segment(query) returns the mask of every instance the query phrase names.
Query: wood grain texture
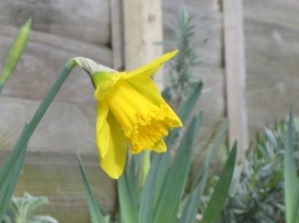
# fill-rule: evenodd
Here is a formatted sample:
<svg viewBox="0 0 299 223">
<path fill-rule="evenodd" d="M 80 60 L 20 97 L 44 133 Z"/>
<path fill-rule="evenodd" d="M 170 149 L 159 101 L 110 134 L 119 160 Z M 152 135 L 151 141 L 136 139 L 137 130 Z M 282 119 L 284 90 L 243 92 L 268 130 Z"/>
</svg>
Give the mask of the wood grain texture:
<svg viewBox="0 0 299 223">
<path fill-rule="evenodd" d="M 79 104 L 60 102 L 53 102 L 40 123 L 30 141 L 28 147 L 28 151 L 41 151 L 69 153 L 78 152 L 96 154 L 95 137 L 95 106 L 88 106 L 85 104 Z M 6 148 L 8 149 L 13 146 L 22 130 L 25 123 L 29 122 L 36 110 L 40 102 L 21 99 L 10 98 L 6 97 L 0 97 L 0 104 L 1 111 L 0 118 L 0 130 L 1 134 L 0 139 L 2 150 Z"/>
<path fill-rule="evenodd" d="M 127 70 L 132 70 L 137 68 L 141 66 L 162 55 L 163 49 L 161 45 L 154 43 L 160 42 L 163 38 L 161 14 L 162 16 L 162 8 L 160 0 L 147 1 L 137 0 L 129 0 L 124 2 L 123 6 L 124 14 L 124 22 L 125 30 L 124 28 L 125 44 L 125 66 Z M 163 89 L 163 73 L 159 71 L 155 74 L 154 78 L 160 90 Z"/>
<path fill-rule="evenodd" d="M 17 0 L 12 1 L 8 0 L 0 0 L 0 24 L 16 27 L 20 27 L 28 18 L 32 18 L 32 28 L 34 31 L 38 31 L 46 33 L 51 33 L 59 36 L 100 45 L 109 45 L 111 41 L 109 0 L 72 0 L 71 2 L 67 0 L 52 1 L 26 0 L 27 1 Z"/>
<path fill-rule="evenodd" d="M 299 34 L 299 24 L 298 20 L 299 6 L 299 2 L 294 0 L 290 1 L 285 1 L 281 0 L 271 1 L 266 0 L 260 1 L 254 1 L 246 0 L 244 3 L 245 29 L 245 48 L 247 64 L 247 98 L 250 136 L 253 137 L 256 131 L 261 131 L 266 125 L 273 126 L 275 119 L 282 120 L 288 112 L 290 105 L 293 104 L 295 109 L 295 113 L 299 111 L 298 94 L 299 78 L 298 74 L 299 66 L 299 42 L 298 38 Z"/>
<path fill-rule="evenodd" d="M 244 43 L 243 16 L 243 6 L 240 0 L 224 0 L 223 2 L 224 46 L 226 82 L 226 100 L 227 104 L 226 106 L 228 119 L 230 123 L 229 134 L 229 148 L 232 148 L 236 140 L 238 143 L 238 160 L 242 160 L 245 154 L 245 151 L 248 147 L 248 131 L 247 118 L 246 95 L 246 73 L 245 69 L 246 64 L 245 60 Z"/>
<path fill-rule="evenodd" d="M 118 70 L 124 70 L 124 34 L 123 15 L 123 11 L 122 9 L 123 5 L 121 0 L 112 0 L 110 1 L 111 17 L 111 22 L 112 38 L 111 43 L 112 41 L 112 49 L 113 57 L 112 55 L 113 65 L 113 69 Z"/>
</svg>

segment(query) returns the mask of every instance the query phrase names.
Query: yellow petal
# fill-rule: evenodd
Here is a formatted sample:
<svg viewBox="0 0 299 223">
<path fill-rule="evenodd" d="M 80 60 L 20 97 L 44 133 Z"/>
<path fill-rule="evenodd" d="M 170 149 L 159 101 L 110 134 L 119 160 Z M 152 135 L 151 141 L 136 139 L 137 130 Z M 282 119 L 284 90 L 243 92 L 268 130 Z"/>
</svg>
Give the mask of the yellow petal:
<svg viewBox="0 0 299 223">
<path fill-rule="evenodd" d="M 167 147 L 163 139 L 161 139 L 155 146 L 153 149 L 153 151 L 158 152 L 158 153 L 165 152 L 167 149 Z"/>
<path fill-rule="evenodd" d="M 100 156 L 100 165 L 105 172 L 112 178 L 114 179 L 118 179 L 121 175 L 123 172 L 125 164 L 126 159 L 127 147 L 127 142 L 122 130 L 115 118 L 112 114 L 108 114 L 108 118 L 107 120 L 110 126 L 110 134 L 111 134 L 109 146 L 110 144 L 110 146 L 106 155 L 103 157 Z"/>
<path fill-rule="evenodd" d="M 173 126 L 171 127 L 181 127 L 182 123 L 180 119 L 172 109 L 165 101 L 161 95 L 158 89 L 150 77 L 139 75 L 140 76 L 135 76 L 131 78 L 126 80 L 134 89 L 144 96 L 147 100 L 156 105 L 160 107 L 163 106 L 169 115 L 168 118 L 172 120 L 173 120 Z"/>
<path fill-rule="evenodd" d="M 151 76 L 157 72 L 163 63 L 164 63 L 169 60 L 173 57 L 178 53 L 178 50 L 175 50 L 165 54 L 158 58 L 152 61 L 148 64 L 134 70 L 130 72 L 129 71 L 125 78 L 129 78 L 136 75 L 146 75 L 150 77 Z"/>
<path fill-rule="evenodd" d="M 108 112 L 109 112 L 108 107 L 105 101 L 101 101 L 97 103 L 97 111 L 96 130 L 96 140 L 100 156 L 102 157 L 106 156 L 107 153 L 109 148 L 110 148 L 110 144 L 111 138 L 110 140 L 111 134 L 110 127 L 107 120 Z"/>
</svg>

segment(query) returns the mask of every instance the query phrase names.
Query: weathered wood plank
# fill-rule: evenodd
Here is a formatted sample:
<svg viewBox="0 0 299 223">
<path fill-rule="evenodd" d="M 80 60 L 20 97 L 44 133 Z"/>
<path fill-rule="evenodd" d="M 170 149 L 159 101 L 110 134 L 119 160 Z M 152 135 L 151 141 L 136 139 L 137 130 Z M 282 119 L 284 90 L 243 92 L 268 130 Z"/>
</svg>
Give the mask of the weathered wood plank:
<svg viewBox="0 0 299 223">
<path fill-rule="evenodd" d="M 3 25 L 7 25 L 16 27 L 20 27 L 28 18 L 32 18 L 32 30 L 48 33 L 51 33 L 59 36 L 90 43 L 101 45 L 107 45 L 111 42 L 109 0 L 72 0 L 71 2 L 67 0 L 51 1 L 16 0 L 12 1 L 8 0 L 0 0 L 0 23 Z"/>
<path fill-rule="evenodd" d="M 113 68 L 116 70 L 123 70 L 124 68 L 124 35 L 123 22 L 122 1 L 120 0 L 112 0 L 110 1 L 111 15 L 111 20 L 112 40 L 112 48 L 113 58 L 112 56 L 113 64 Z"/>
<path fill-rule="evenodd" d="M 124 2 L 124 22 L 125 30 L 124 28 L 125 42 L 125 65 L 127 70 L 131 70 L 136 68 L 144 64 L 149 62 L 155 58 L 161 55 L 163 51 L 162 46 L 154 43 L 162 41 L 162 29 L 161 12 L 162 14 L 161 1 L 159 0 L 148 1 L 136 0 L 129 0 Z M 158 72 L 154 77 L 161 90 L 163 87 L 163 77 L 162 72 Z"/>
<path fill-rule="evenodd" d="M 241 160 L 244 156 L 244 152 L 248 145 L 247 110 L 245 96 L 246 92 L 246 81 L 245 60 L 244 45 L 243 22 L 243 10 L 241 2 L 237 0 L 234 1 L 230 0 L 223 0 L 224 37 L 224 41 L 226 80 L 226 91 L 227 111 L 228 119 L 230 123 L 229 134 L 229 146 L 231 149 L 236 139 L 239 145 L 238 154 L 238 159 Z"/>
<path fill-rule="evenodd" d="M 299 34 L 299 22 L 298 18 L 299 8 L 299 2 L 295 0 L 286 1 L 280 0 L 271 1 L 271 0 L 256 1 L 244 0 L 245 31 L 245 39 L 247 79 L 247 92 L 248 112 L 250 135 L 252 139 L 257 131 L 261 131 L 266 125 L 272 126 L 275 119 L 283 119 L 288 112 L 289 106 L 293 103 L 295 112 L 299 111 L 298 101 L 299 95 L 298 91 L 299 81 L 298 75 L 299 65 L 299 42 L 298 38 Z"/>
<path fill-rule="evenodd" d="M 31 139 L 28 146 L 28 151 L 43 151 L 68 153 L 67 152 L 72 153 L 78 151 L 89 154 L 97 154 L 95 143 L 95 109 L 93 105 L 88 106 L 84 103 L 80 104 L 57 102 L 52 103 Z M 4 97 L 0 97 L 0 108 L 1 112 L 0 117 L 0 135 L 2 150 L 5 144 L 8 149 L 14 144 L 22 130 L 24 125 L 29 121 L 35 112 L 40 102 Z"/>
</svg>

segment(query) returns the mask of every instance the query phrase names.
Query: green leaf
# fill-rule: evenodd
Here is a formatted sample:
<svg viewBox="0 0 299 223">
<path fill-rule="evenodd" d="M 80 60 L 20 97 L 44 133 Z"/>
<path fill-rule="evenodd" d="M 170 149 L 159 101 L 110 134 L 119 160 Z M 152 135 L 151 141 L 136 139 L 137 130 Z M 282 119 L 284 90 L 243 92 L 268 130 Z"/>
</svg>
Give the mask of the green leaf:
<svg viewBox="0 0 299 223">
<path fill-rule="evenodd" d="M 86 196 L 88 204 L 90 216 L 93 223 L 105 223 L 103 209 L 98 205 L 100 205 L 93 194 L 88 182 L 82 163 L 81 158 L 78 154 L 77 156 L 77 159 L 79 164 L 80 170 L 81 175 L 83 180 L 85 191 Z"/>
<path fill-rule="evenodd" d="M 141 164 L 142 166 L 143 154 L 137 154 L 133 156 L 132 155 L 129 159 L 128 157 L 128 162 L 125 168 L 125 174 L 128 180 L 129 185 L 128 185 L 131 189 L 132 195 L 133 200 L 134 198 L 134 203 L 137 204 L 139 200 L 139 184 L 141 181 L 141 171 L 138 171 L 142 169 Z"/>
<path fill-rule="evenodd" d="M 120 207 L 120 213 L 121 223 L 137 223 L 138 213 L 138 207 L 136 201 L 135 203 L 134 195 L 134 191 L 132 191 L 132 187 L 130 187 L 130 183 L 127 174 L 123 174 L 119 179 L 117 183 L 118 194 L 118 198 Z"/>
<path fill-rule="evenodd" d="M 30 31 L 31 27 L 31 19 L 28 19 L 26 23 L 21 27 L 9 51 L 3 66 L 3 69 L 0 78 L 0 95 L 2 90 L 2 89 L 8 79 L 15 68 L 20 59 L 21 56 L 25 48 L 28 41 Z"/>
<path fill-rule="evenodd" d="M 291 108 L 290 111 L 288 126 L 288 133 L 285 147 L 284 160 L 284 192 L 285 196 L 286 216 L 286 222 L 289 223 L 299 222 L 299 190 L 298 177 L 296 171 L 296 167 L 294 155 L 294 130 L 293 123 L 294 125 L 293 117 L 293 113 Z"/>
<path fill-rule="evenodd" d="M 188 128 L 172 162 L 163 185 L 157 204 L 156 208 L 154 211 L 154 222 L 157 223 L 163 222 L 164 223 L 172 223 L 176 221 L 180 200 L 182 196 L 190 168 L 192 151 L 193 145 L 197 138 L 200 125 L 202 117 L 202 112 L 195 116 L 192 120 L 190 127 Z"/>
<path fill-rule="evenodd" d="M 173 129 L 165 140 L 165 144 L 166 143 L 168 148 L 167 152 L 166 152 L 162 154 L 152 154 L 152 165 L 158 166 L 158 170 L 156 174 L 156 182 L 154 196 L 154 208 L 157 206 L 158 200 L 161 194 L 162 189 L 164 186 L 164 182 L 167 175 L 167 171 L 169 167 L 170 163 L 170 154 L 172 145 L 175 141 L 175 140 L 179 133 L 180 129 Z M 182 106 L 179 110 L 178 115 L 181 119 L 184 125 L 190 115 L 190 110 L 191 112 L 197 102 L 202 90 L 203 85 L 202 81 L 194 84 L 190 93 L 186 100 L 183 104 Z M 157 157 L 161 156 L 161 159 Z"/>
<path fill-rule="evenodd" d="M 154 195 L 156 182 L 157 174 L 159 170 L 160 165 L 159 164 L 162 158 L 161 154 L 160 156 L 157 156 L 156 160 L 152 164 L 146 180 L 140 196 L 139 213 L 138 218 L 138 222 L 147 223 L 151 223 L 152 221 L 153 216 L 154 200 Z"/>
<path fill-rule="evenodd" d="M 228 195 L 234 171 L 236 159 L 237 149 L 237 143 L 235 143 L 231 152 L 225 164 L 218 182 L 217 183 L 215 187 L 215 189 L 210 199 L 206 209 L 203 216 L 201 223 L 217 223 L 221 214 L 223 208 Z"/>
<path fill-rule="evenodd" d="M 20 146 L 15 147 L 11 154 L 5 163 L 0 173 L 0 182 L 2 182 L 0 185 L 0 223 L 2 219 L 3 219 L 6 212 L 10 203 L 13 192 L 18 180 L 23 164 L 26 151 L 27 147 L 25 143 L 23 147 L 23 145 L 21 144 L 18 145 Z M 22 141 L 22 139 L 19 140 Z M 26 126 L 25 129 L 26 131 Z"/>
<path fill-rule="evenodd" d="M 53 218 L 49 216 L 33 216 L 33 212 L 38 208 L 43 205 L 48 203 L 48 199 L 47 198 L 42 196 L 40 197 L 34 197 L 27 193 L 26 194 L 25 192 L 23 197 L 13 197 L 11 201 L 11 205 L 13 212 L 14 212 L 13 217 L 14 222 L 28 222 L 32 223 L 36 222 L 43 223 L 57 223 L 57 221 Z"/>
<path fill-rule="evenodd" d="M 206 157 L 204 165 L 202 169 L 199 173 L 195 180 L 190 193 L 188 199 L 184 208 L 181 216 L 178 222 L 180 223 L 193 222 L 195 221 L 199 202 L 203 192 L 206 182 L 208 176 L 209 168 L 212 158 L 216 152 L 216 151 L 219 147 L 223 139 L 224 138 L 228 128 L 228 124 L 225 124 L 218 133 L 213 143 L 212 142 L 212 146 L 208 151 L 208 153 Z"/>
</svg>

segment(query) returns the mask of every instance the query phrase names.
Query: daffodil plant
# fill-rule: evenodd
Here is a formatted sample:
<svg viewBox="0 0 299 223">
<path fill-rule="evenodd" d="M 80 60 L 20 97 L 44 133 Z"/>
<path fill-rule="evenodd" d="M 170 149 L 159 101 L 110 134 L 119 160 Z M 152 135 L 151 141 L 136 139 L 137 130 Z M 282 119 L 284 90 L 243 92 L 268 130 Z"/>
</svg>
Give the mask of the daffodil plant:
<svg viewBox="0 0 299 223">
<path fill-rule="evenodd" d="M 176 55 L 177 51 L 173 51 L 162 56 L 148 64 L 130 72 L 118 72 L 110 68 L 97 64 L 89 59 L 80 57 L 74 58 L 68 61 L 47 94 L 29 123 L 25 125 L 24 129 L 16 143 L 14 148 L 0 171 L 0 218 L 0 222 L 3 217 L 8 206 L 23 164 L 28 142 L 43 116 L 47 110 L 60 88 L 74 67 L 77 65 L 85 70 L 90 75 L 91 81 L 95 89 L 95 96 L 97 103 L 96 140 L 99 152 L 100 164 L 104 171 L 112 178 L 116 179 L 120 177 L 123 172 L 128 148 L 134 155 L 144 150 L 152 150 L 158 152 L 166 152 L 166 146 L 162 137 L 168 136 L 168 130 L 172 128 L 182 126 L 182 122 L 161 96 L 151 77 L 164 63 Z M 0 77 L 0 93 L 18 62 L 26 45 L 28 38 L 31 24 L 31 20 L 28 20 L 19 33 L 9 52 Z"/>
</svg>

